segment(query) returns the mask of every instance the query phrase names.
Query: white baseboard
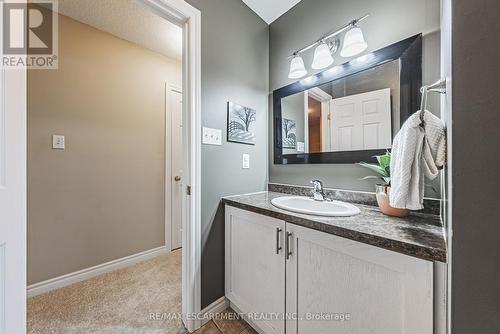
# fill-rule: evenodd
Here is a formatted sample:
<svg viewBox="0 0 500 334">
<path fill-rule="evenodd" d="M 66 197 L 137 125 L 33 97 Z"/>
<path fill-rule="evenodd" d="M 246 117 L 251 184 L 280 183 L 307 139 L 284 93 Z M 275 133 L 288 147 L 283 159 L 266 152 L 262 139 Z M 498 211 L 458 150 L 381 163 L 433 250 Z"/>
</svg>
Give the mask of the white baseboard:
<svg viewBox="0 0 500 334">
<path fill-rule="evenodd" d="M 38 295 L 60 288 L 88 279 L 99 275 L 105 273 L 133 265 L 135 264 L 169 252 L 165 246 L 161 246 L 156 248 L 135 254 L 98 265 L 71 273 L 30 285 L 27 289 L 27 298 Z"/>
<path fill-rule="evenodd" d="M 209 305 L 201 311 L 202 315 L 202 326 L 208 322 L 210 321 L 210 315 L 211 315 L 223 312 L 225 310 L 229 307 L 229 302 L 225 297 L 221 297 Z"/>
</svg>

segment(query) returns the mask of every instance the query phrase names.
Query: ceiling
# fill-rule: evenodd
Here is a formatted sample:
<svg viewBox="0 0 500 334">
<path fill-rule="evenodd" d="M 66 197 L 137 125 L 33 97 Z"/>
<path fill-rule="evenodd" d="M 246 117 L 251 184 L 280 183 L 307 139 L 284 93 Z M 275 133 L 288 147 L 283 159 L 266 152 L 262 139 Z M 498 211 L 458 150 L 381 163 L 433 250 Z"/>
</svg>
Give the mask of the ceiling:
<svg viewBox="0 0 500 334">
<path fill-rule="evenodd" d="M 267 23 L 269 24 L 285 13 L 294 6 L 302 0 L 241 0 L 257 14 Z"/>
<path fill-rule="evenodd" d="M 67 16 L 98 29 L 109 33 L 113 35 L 177 60 L 182 60 L 182 30 L 181 28 L 154 14 L 142 7 L 132 0 L 58 0 L 58 12 L 63 15 Z"/>
</svg>

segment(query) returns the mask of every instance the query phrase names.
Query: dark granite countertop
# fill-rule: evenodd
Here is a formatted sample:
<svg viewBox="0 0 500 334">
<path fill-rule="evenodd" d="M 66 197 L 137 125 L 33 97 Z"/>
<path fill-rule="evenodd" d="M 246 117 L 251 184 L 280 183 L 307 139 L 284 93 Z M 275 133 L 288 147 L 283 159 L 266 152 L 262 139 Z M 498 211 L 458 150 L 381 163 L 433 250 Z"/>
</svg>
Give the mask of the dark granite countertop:
<svg viewBox="0 0 500 334">
<path fill-rule="evenodd" d="M 222 199 L 223 203 L 232 206 L 279 219 L 291 223 L 364 243 L 422 259 L 432 261 L 446 262 L 446 248 L 444 231 L 439 216 L 430 214 L 414 213 L 405 218 L 390 217 L 381 213 L 378 207 L 358 204 L 355 205 L 362 211 L 358 215 L 349 217 L 328 217 L 300 214 L 280 209 L 271 204 L 271 199 L 288 195 L 283 193 L 271 192 L 260 192 L 226 197 Z"/>
</svg>

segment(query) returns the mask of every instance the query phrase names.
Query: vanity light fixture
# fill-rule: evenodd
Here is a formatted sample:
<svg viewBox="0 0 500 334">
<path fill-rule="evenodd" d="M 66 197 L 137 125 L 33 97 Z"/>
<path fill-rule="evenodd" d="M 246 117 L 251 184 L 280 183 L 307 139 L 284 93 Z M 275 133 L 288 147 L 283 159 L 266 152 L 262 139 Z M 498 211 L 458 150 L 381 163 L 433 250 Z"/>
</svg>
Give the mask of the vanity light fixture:
<svg viewBox="0 0 500 334">
<path fill-rule="evenodd" d="M 331 65 L 334 61 L 332 54 L 333 54 L 337 51 L 339 43 L 339 39 L 335 39 L 334 42 L 327 42 L 323 41 L 315 49 L 313 62 L 311 66 L 314 69 L 322 69 L 327 67 Z"/>
<path fill-rule="evenodd" d="M 291 79 L 297 79 L 302 77 L 306 75 L 307 74 L 307 70 L 305 69 L 304 62 L 301 56 L 298 55 L 294 55 L 291 61 L 290 66 L 290 71 L 288 77 Z"/>
<path fill-rule="evenodd" d="M 314 69 L 323 69 L 331 65 L 334 61 L 333 56 L 337 51 L 340 45 L 340 41 L 337 36 L 346 31 L 347 32 L 344 38 L 343 47 L 340 55 L 344 57 L 350 57 L 362 52 L 368 47 L 361 30 L 357 24 L 368 17 L 370 13 L 352 21 L 340 29 L 324 36 L 315 42 L 295 52 L 287 58 L 291 59 L 290 64 L 290 69 L 288 77 L 291 79 L 297 79 L 307 75 L 307 70 L 305 69 L 304 62 L 300 54 L 307 51 L 315 46 L 314 58 L 311 67 Z"/>
<path fill-rule="evenodd" d="M 345 34 L 344 40 L 343 47 L 340 53 L 341 57 L 351 57 L 356 55 L 362 52 L 367 48 L 367 44 L 365 41 L 362 30 L 355 25 Z"/>
</svg>

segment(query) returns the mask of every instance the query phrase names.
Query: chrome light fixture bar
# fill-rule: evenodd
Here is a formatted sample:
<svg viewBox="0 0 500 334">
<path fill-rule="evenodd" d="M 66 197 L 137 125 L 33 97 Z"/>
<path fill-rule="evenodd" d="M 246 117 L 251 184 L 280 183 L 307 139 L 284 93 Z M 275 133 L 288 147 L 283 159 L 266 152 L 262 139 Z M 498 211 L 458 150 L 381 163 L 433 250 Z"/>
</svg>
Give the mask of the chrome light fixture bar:
<svg viewBox="0 0 500 334">
<path fill-rule="evenodd" d="M 350 57 L 360 53 L 366 49 L 367 45 L 364 39 L 361 29 L 356 25 L 360 22 L 367 18 L 371 14 L 367 14 L 350 22 L 341 28 L 322 37 L 313 43 L 298 50 L 287 58 L 291 59 L 289 78 L 296 79 L 306 75 L 307 71 L 304 66 L 302 58 L 300 54 L 316 47 L 314 58 L 312 65 L 312 69 L 322 69 L 330 66 L 333 62 L 333 55 L 338 49 L 340 42 L 336 37 L 345 31 L 347 32 L 343 45 L 341 56 L 346 57 Z M 330 39 L 335 38 L 333 41 Z"/>
</svg>

